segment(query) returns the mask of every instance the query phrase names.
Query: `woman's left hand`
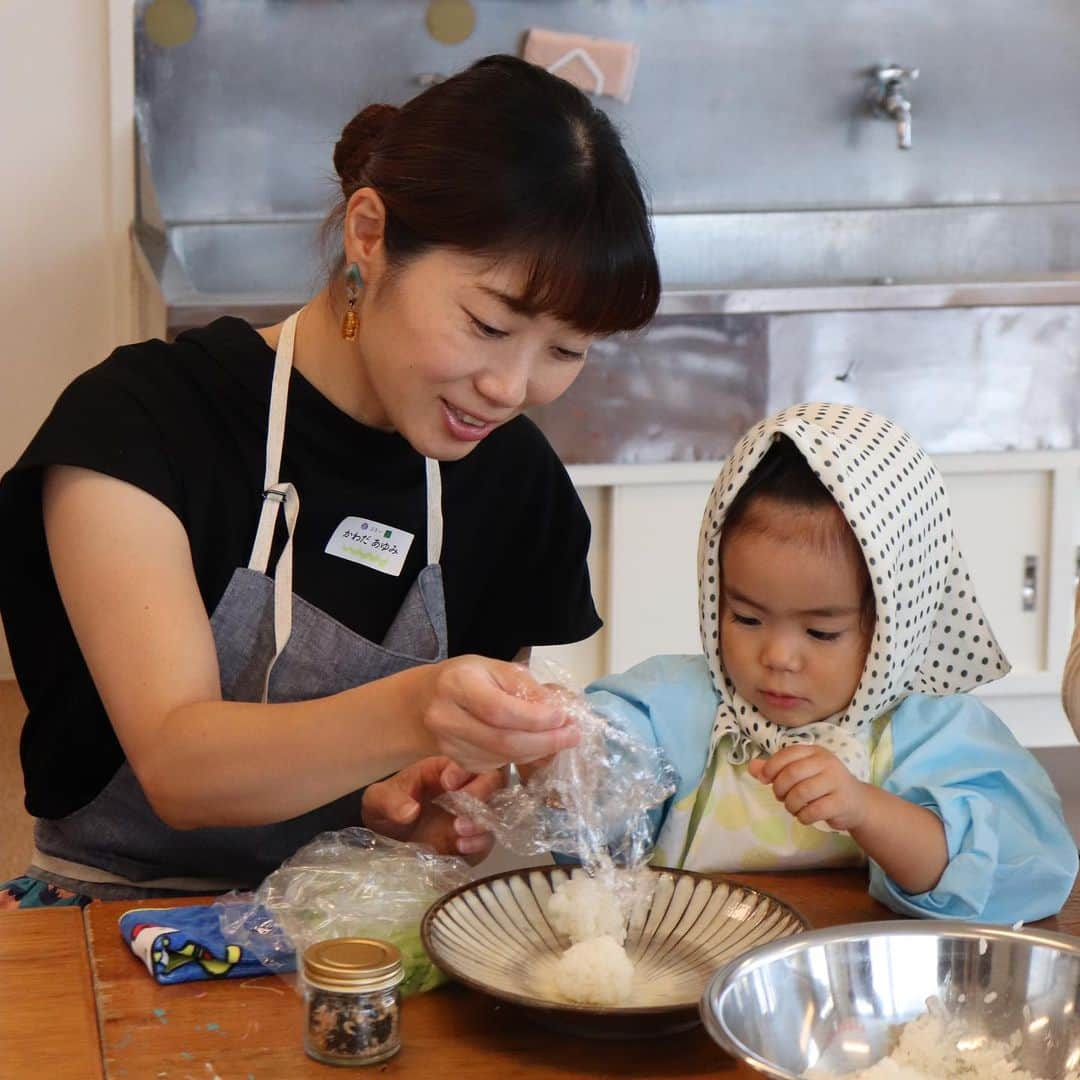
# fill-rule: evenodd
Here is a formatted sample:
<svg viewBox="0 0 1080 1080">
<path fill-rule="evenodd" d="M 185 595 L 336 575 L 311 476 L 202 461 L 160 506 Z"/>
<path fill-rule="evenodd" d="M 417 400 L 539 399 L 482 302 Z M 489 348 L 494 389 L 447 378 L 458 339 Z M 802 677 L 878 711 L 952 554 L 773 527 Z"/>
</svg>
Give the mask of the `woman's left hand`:
<svg viewBox="0 0 1080 1080">
<path fill-rule="evenodd" d="M 468 773 L 445 756 L 423 758 L 393 775 L 366 788 L 362 802 L 362 816 L 364 825 L 374 831 L 401 841 L 426 844 L 441 854 L 464 856 L 472 865 L 480 862 L 492 850 L 493 836 L 468 819 L 456 817 L 433 805 L 433 799 L 447 791 L 462 790 L 485 802 L 506 783 L 503 774 L 498 770 L 477 774 Z"/>
</svg>

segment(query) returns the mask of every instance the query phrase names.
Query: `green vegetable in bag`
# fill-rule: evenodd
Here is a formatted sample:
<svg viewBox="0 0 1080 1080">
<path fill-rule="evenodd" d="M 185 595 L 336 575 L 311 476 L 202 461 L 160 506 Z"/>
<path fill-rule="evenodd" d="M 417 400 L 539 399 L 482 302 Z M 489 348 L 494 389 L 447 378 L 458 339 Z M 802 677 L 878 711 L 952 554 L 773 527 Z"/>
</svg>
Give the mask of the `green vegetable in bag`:
<svg viewBox="0 0 1080 1080">
<path fill-rule="evenodd" d="M 319 834 L 267 877 L 252 897 L 225 897 L 218 903 L 222 926 L 229 940 L 241 945 L 273 971 L 292 971 L 296 955 L 317 941 L 339 937 L 370 937 L 388 941 L 400 948 L 405 975 L 401 993 L 407 996 L 435 988 L 447 979 L 429 959 L 420 940 L 419 924 L 427 908 L 438 898 L 472 879 L 470 868 L 462 858 L 437 855 L 428 847 L 391 840 L 360 827 Z"/>
</svg>

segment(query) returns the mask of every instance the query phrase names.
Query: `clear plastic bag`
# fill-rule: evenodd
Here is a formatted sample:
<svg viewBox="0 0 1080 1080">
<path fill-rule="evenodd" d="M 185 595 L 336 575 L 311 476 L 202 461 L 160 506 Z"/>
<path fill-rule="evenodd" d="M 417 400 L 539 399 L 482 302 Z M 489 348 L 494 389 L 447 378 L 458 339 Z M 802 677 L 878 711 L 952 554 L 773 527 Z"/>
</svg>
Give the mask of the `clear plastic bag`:
<svg viewBox="0 0 1080 1080">
<path fill-rule="evenodd" d="M 253 894 L 231 892 L 215 903 L 226 940 L 239 944 L 271 970 L 282 975 L 294 969 L 297 955 L 316 941 L 343 936 L 372 937 L 393 942 L 401 951 L 406 976 L 401 991 L 407 995 L 430 989 L 446 980 L 423 951 L 418 924 L 432 901 L 473 878 L 465 859 L 437 855 L 427 846 L 398 842 L 358 827 L 319 834 L 267 877 Z"/>
<path fill-rule="evenodd" d="M 434 801 L 446 810 L 484 825 L 504 847 L 519 855 L 562 855 L 578 861 L 589 876 L 604 882 L 619 898 L 625 913 L 651 894 L 650 874 L 642 872 L 653 848 L 653 831 L 648 812 L 666 801 L 677 788 L 677 774 L 658 747 L 645 744 L 591 709 L 584 695 L 568 689 L 569 676 L 555 665 L 533 659 L 529 674 L 545 684 L 581 732 L 580 744 L 557 754 L 550 763 L 530 774 L 525 782 L 498 790 L 487 804 L 461 791 L 443 794 Z"/>
</svg>

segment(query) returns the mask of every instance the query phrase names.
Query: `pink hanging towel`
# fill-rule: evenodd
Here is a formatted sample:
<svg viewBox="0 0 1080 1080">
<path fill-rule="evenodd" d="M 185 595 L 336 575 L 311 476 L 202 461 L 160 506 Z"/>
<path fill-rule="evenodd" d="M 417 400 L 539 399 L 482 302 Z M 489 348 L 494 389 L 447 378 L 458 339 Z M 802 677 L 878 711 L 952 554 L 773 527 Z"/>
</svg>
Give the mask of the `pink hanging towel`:
<svg viewBox="0 0 1080 1080">
<path fill-rule="evenodd" d="M 587 93 L 608 95 L 624 102 L 629 101 L 639 57 L 639 47 L 633 43 L 536 28 L 527 30 L 521 53 L 524 59 L 564 78 Z"/>
</svg>

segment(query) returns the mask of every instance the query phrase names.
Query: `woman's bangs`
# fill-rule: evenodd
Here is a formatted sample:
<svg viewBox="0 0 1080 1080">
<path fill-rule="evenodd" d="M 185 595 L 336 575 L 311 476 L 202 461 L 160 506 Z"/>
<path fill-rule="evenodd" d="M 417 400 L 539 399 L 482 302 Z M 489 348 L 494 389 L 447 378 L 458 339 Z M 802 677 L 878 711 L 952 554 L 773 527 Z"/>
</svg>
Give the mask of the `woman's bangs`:
<svg viewBox="0 0 1080 1080">
<path fill-rule="evenodd" d="M 587 335 L 603 335 L 640 328 L 651 320 L 658 306 L 660 289 L 659 276 L 651 239 L 648 235 L 614 238 L 596 224 L 588 221 L 570 237 L 551 233 L 511 247 L 517 257 L 524 251 L 525 285 L 517 309 L 529 314 L 547 313 Z"/>
</svg>

